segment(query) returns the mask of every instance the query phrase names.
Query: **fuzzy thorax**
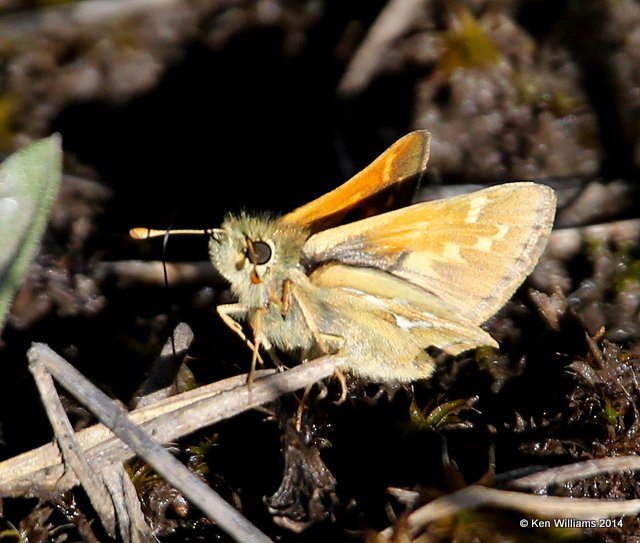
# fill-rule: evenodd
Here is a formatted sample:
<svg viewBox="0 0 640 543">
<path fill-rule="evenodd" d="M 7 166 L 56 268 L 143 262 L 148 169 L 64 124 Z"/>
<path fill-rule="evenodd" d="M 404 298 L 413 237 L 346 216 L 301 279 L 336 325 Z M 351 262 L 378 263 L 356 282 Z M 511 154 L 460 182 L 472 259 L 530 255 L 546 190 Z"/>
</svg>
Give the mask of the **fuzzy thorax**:
<svg viewBox="0 0 640 543">
<path fill-rule="evenodd" d="M 223 222 L 221 228 L 213 231 L 209 245 L 209 254 L 212 264 L 229 283 L 240 304 L 252 308 L 265 307 L 275 299 L 281 298 L 283 285 L 299 268 L 302 248 L 309 235 L 305 229 L 281 225 L 278 219 L 268 215 L 250 215 L 243 212 L 238 215 L 228 215 Z"/>
</svg>

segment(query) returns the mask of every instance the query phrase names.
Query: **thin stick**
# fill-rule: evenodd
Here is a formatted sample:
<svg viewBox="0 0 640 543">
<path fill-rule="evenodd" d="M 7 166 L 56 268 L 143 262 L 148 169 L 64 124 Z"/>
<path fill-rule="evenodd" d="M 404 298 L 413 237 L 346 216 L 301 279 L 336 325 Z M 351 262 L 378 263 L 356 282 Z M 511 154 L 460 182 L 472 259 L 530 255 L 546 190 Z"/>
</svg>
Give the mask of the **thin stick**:
<svg viewBox="0 0 640 543">
<path fill-rule="evenodd" d="M 166 269 L 169 283 L 172 287 L 187 285 L 210 286 L 220 287 L 226 283 L 209 261 L 189 262 L 168 262 L 156 261 L 124 260 L 123 261 L 103 262 L 97 264 L 98 276 L 102 278 L 113 278 L 118 288 L 125 289 L 142 285 L 147 286 L 164 286 L 164 274 L 162 270 Z"/>
<path fill-rule="evenodd" d="M 42 364 L 31 364 L 29 368 L 33 376 L 58 443 L 68 469 L 72 470 L 78 478 L 86 492 L 93 507 L 101 520 L 103 525 L 111 537 L 115 536 L 116 515 L 109 491 L 98 475 L 95 466 L 91 466 L 77 443 L 76 436 L 58 395 L 50 374 Z"/>
<path fill-rule="evenodd" d="M 380 68 L 381 61 L 385 58 L 385 54 L 390 48 L 391 43 L 407 31 L 419 13 L 424 8 L 425 0 L 390 0 L 381 12 L 353 57 L 338 86 L 338 92 L 342 95 L 352 95 L 362 91 L 370 82 Z"/>
<path fill-rule="evenodd" d="M 236 510 L 167 451 L 144 430 L 130 421 L 128 413 L 119 405 L 94 386 L 79 372 L 44 344 L 34 344 L 28 354 L 31 366 L 43 366 L 77 399 L 92 410 L 99 420 L 143 458 L 171 484 L 177 488 L 206 514 L 209 519 L 215 522 L 236 541 L 250 543 L 266 543 L 272 541 Z"/>
<path fill-rule="evenodd" d="M 409 529 L 415 534 L 427 524 L 441 518 L 450 516 L 464 511 L 482 506 L 488 506 L 514 510 L 538 517 L 558 518 L 584 520 L 593 520 L 626 515 L 634 515 L 640 512 L 640 499 L 630 500 L 606 500 L 533 495 L 473 485 L 437 499 L 411 513 L 408 518 Z M 389 541 L 393 533 L 393 528 L 387 528 L 380 534 Z"/>
<path fill-rule="evenodd" d="M 561 485 L 573 480 L 590 478 L 605 473 L 617 473 L 625 471 L 640 471 L 640 458 L 636 454 L 628 456 L 599 458 L 551 468 L 540 472 L 520 477 L 508 483 L 511 487 L 530 490 L 534 492 L 544 490 L 553 485 Z"/>
<path fill-rule="evenodd" d="M 203 427 L 274 400 L 282 394 L 302 388 L 308 384 L 330 376 L 343 361 L 339 356 L 327 356 L 302 364 L 287 371 L 274 374 L 272 370 L 264 370 L 258 373 L 253 389 L 249 394 L 245 374 L 187 392 L 133 412 L 124 420 L 133 419 L 150 433 L 165 442 L 176 439 Z M 0 494 L 7 496 L 36 496 L 54 488 L 61 491 L 78 483 L 70 477 L 60 478 L 64 472 L 56 445 L 48 444 L 0 463 Z M 88 454 L 89 458 L 99 458 L 104 463 L 117 463 L 132 457 L 134 453 L 99 423 L 76 434 L 80 445 Z M 77 380 L 78 372 L 45 345 L 35 344 L 29 352 L 29 356 L 52 368 L 54 377 L 74 394 L 82 392 L 83 398 L 88 399 L 92 385 L 86 389 L 86 379 Z"/>
</svg>

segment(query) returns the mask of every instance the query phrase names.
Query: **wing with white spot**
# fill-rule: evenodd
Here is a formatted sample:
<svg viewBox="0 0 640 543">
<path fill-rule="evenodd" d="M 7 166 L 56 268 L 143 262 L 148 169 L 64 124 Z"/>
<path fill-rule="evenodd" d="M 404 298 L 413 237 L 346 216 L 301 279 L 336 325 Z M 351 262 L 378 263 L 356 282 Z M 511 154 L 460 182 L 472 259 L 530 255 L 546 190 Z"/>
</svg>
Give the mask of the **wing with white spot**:
<svg viewBox="0 0 640 543">
<path fill-rule="evenodd" d="M 509 298 L 535 266 L 545 246 L 552 227 L 555 214 L 555 194 L 548 186 L 532 183 L 510 183 L 451 198 L 418 204 L 317 233 L 310 237 L 303 249 L 303 260 L 311 270 L 332 262 L 384 271 L 428 293 L 447 311 L 459 317 L 463 316 L 471 323 L 480 324 L 494 314 Z"/>
<path fill-rule="evenodd" d="M 323 266 L 310 275 L 310 279 L 314 285 L 346 291 L 350 297 L 355 297 L 359 302 L 351 305 L 363 308 L 364 315 L 352 315 L 356 319 L 385 321 L 392 324 L 399 344 L 407 346 L 407 338 L 412 337 L 412 342 L 424 349 L 433 346 L 454 355 L 479 346 L 489 346 L 498 347 L 496 341 L 484 330 L 438 298 L 411 283 L 380 270 L 369 268 L 361 268 L 334 263 Z"/>
</svg>

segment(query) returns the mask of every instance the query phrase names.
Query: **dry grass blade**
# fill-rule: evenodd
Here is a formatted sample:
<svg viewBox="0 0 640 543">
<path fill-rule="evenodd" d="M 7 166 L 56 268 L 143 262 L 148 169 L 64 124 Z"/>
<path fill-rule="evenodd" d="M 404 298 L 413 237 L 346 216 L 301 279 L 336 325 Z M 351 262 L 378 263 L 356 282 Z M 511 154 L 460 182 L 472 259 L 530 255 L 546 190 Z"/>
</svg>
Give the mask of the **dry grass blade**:
<svg viewBox="0 0 640 543">
<path fill-rule="evenodd" d="M 111 469 L 100 469 L 102 478 L 110 493 L 115 507 L 118 523 L 118 527 L 123 543 L 153 543 L 158 541 L 152 536 L 153 532 L 146 519 L 142 510 L 142 505 L 137 493 L 133 482 L 127 472 L 123 464 L 113 465 Z"/>
<path fill-rule="evenodd" d="M 339 358 L 325 357 L 301 365 L 284 373 L 262 372 L 257 376 L 251 392 L 246 385 L 246 376 L 240 376 L 181 394 L 129 414 L 98 391 L 60 357 L 45 345 L 35 344 L 29 352 L 30 359 L 45 366 L 56 379 L 85 405 L 94 403 L 94 414 L 96 398 L 103 409 L 100 415 L 113 431 L 130 445 L 125 445 L 103 426 L 97 425 L 80 432 L 75 436 L 90 461 L 99 457 L 103 465 L 120 463 L 134 455 L 133 449 L 195 503 L 206 513 L 216 509 L 220 503 L 211 509 L 210 489 L 198 481 L 199 488 L 195 491 L 186 490 L 181 476 L 175 475 L 185 468 L 163 449 L 157 443 L 150 445 L 146 438 L 147 431 L 163 442 L 172 440 L 223 419 L 272 401 L 281 395 L 301 388 L 331 375 L 341 362 Z M 5 496 L 34 496 L 51 489 L 62 490 L 60 482 L 68 488 L 78 482 L 72 478 L 61 479 L 65 470 L 56 445 L 47 445 L 0 463 L 0 491 Z M 241 541 L 268 541 L 265 537 L 248 524 L 237 512 L 222 500 L 222 507 L 230 509 L 232 517 L 221 520 L 215 512 L 215 521 L 235 533 Z M 170 467 L 168 472 L 163 463 L 167 456 Z M 153 449 L 151 456 L 147 447 Z"/>
<path fill-rule="evenodd" d="M 186 392 L 129 413 L 131 420 L 140 425 L 162 442 L 170 442 L 194 431 L 274 400 L 281 395 L 301 388 L 331 375 L 340 362 L 338 358 L 325 357 L 306 363 L 279 374 L 272 370 L 258 371 L 251 394 L 246 386 L 247 376 L 242 375 Z M 53 444 L 47 444 L 0 463 L 0 493 L 6 497 L 33 497 L 55 490 L 65 490 L 79 482 L 71 476 L 60 480 L 64 474 L 64 467 L 58 448 Z M 98 458 L 104 463 L 124 462 L 135 454 L 100 423 L 75 434 L 79 444 L 89 459 Z M 36 346 L 36 350 L 42 350 L 43 346 Z"/>
<path fill-rule="evenodd" d="M 562 485 L 573 480 L 590 478 L 604 473 L 608 473 L 640 470 L 640 457 L 634 455 L 618 457 L 600 458 L 552 468 L 516 479 L 510 482 L 510 486 L 531 491 L 540 491 L 554 485 Z"/>
<path fill-rule="evenodd" d="M 424 0 L 390 0 L 378 17 L 352 59 L 338 86 L 339 93 L 343 95 L 350 95 L 359 93 L 367 86 L 376 74 L 381 62 L 393 41 L 402 35 L 416 18 L 416 14 L 423 8 Z"/>
<path fill-rule="evenodd" d="M 116 520 L 114 506 L 108 491 L 94 466 L 90 465 L 82 451 L 78 446 L 73 428 L 65 412 L 52 380 L 51 376 L 41 364 L 31 364 L 30 369 L 34 378 L 58 443 L 68 470 L 73 471 L 81 483 L 109 535 L 114 538 Z"/>
<path fill-rule="evenodd" d="M 437 499 L 411 513 L 408 518 L 409 529 L 415 534 L 430 522 L 478 507 L 493 507 L 514 510 L 541 518 L 558 518 L 588 520 L 627 515 L 634 515 L 640 513 L 640 499 L 632 500 L 610 500 L 582 499 L 548 496 L 540 496 L 473 485 Z M 389 541 L 393 532 L 392 528 L 387 528 L 380 534 Z"/>
<path fill-rule="evenodd" d="M 103 277 L 113 277 L 118 287 L 124 289 L 142 285 L 164 287 L 165 283 L 165 269 L 168 283 L 174 287 L 185 285 L 222 285 L 223 281 L 219 274 L 211 265 L 210 261 L 174 263 L 168 262 L 127 260 L 129 261 L 103 262 L 98 265 L 98 273 Z"/>
<path fill-rule="evenodd" d="M 86 379 L 74 368 L 44 344 L 35 344 L 28 353 L 31 367 L 43 367 L 73 395 L 86 406 L 115 434 L 126 443 L 167 481 L 178 489 L 210 519 L 235 540 L 248 543 L 266 543 L 271 540 L 260 531 L 235 509 L 166 450 L 144 430 L 131 421 L 126 411 Z"/>
</svg>

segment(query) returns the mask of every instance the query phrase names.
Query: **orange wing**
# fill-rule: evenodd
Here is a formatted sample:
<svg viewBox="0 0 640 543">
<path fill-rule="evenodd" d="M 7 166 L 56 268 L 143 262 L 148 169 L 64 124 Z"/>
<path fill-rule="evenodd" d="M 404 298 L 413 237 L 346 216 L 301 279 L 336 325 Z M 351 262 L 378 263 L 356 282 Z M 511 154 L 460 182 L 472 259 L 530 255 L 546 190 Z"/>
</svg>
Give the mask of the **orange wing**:
<svg viewBox="0 0 640 543">
<path fill-rule="evenodd" d="M 338 223 L 349 211 L 382 192 L 420 176 L 426 167 L 429 155 L 430 135 L 428 131 L 423 130 L 410 133 L 398 140 L 367 167 L 342 185 L 330 192 L 294 210 L 281 218 L 280 222 L 285 225 L 306 226 L 313 233 Z"/>
<path fill-rule="evenodd" d="M 420 288 L 441 301 L 443 306 L 477 324 L 484 322 L 504 304 L 535 266 L 546 244 L 555 216 L 555 193 L 548 187 L 533 183 L 513 183 L 494 187 L 461 196 L 418 204 L 317 233 L 309 238 L 303 249 L 303 259 L 311 270 L 331 262 L 383 270 Z"/>
</svg>

